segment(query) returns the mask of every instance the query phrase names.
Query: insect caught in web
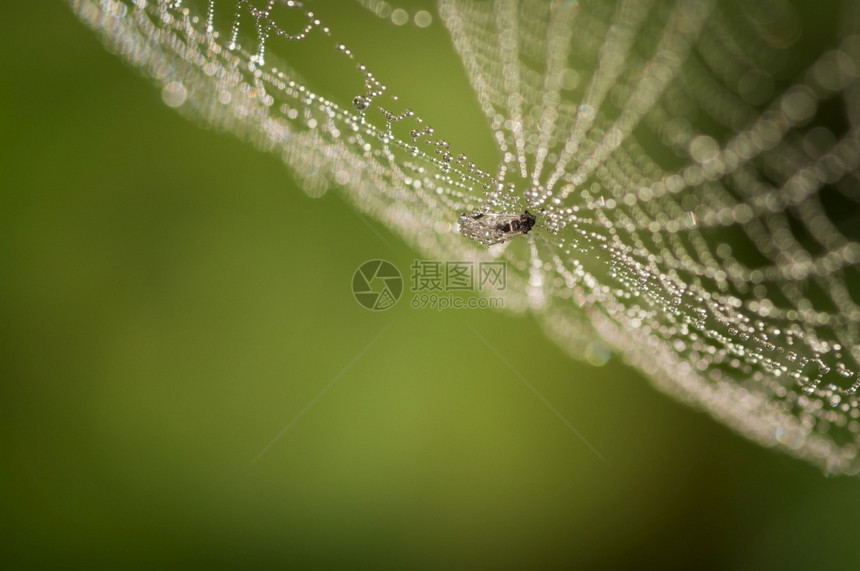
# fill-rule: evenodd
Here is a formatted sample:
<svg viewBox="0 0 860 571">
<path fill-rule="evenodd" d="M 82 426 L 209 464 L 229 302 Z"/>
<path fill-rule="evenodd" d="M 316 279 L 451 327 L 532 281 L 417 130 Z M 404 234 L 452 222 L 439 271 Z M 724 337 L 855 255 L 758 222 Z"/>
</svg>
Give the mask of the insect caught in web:
<svg viewBox="0 0 860 571">
<path fill-rule="evenodd" d="M 459 233 L 485 246 L 489 246 L 506 242 L 518 236 L 527 234 L 535 224 L 537 218 L 526 210 L 523 214 L 492 214 L 477 212 L 470 214 L 462 213 L 459 218 Z"/>
</svg>

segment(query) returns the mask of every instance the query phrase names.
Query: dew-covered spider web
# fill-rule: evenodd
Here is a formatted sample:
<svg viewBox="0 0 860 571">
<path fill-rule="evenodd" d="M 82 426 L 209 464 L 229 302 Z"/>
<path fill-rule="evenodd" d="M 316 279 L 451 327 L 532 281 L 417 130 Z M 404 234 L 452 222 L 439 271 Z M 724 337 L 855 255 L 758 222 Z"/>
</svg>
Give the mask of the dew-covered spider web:
<svg viewBox="0 0 860 571">
<path fill-rule="evenodd" d="M 598 361 L 610 349 L 672 395 L 706 411 L 749 438 L 810 461 L 831 473 L 860 472 L 860 275 L 860 23 L 855 2 L 795 6 L 782 0 L 703 0 L 602 2 L 441 0 L 433 11 L 405 10 L 382 0 L 350 2 L 398 26 L 445 26 L 473 89 L 453 96 L 474 98 L 483 112 L 498 151 L 498 161 L 477 161 L 469 149 L 453 148 L 406 99 L 396 97 L 316 10 L 327 3 L 295 0 L 69 0 L 75 11 L 113 50 L 160 84 L 165 103 L 204 123 L 235 134 L 283 158 L 308 193 L 317 196 L 337 185 L 357 208 L 385 224 L 421 252 L 438 259 L 507 261 L 506 309 L 532 312 L 559 344 L 576 357 Z M 527 209 L 538 219 L 531 233 L 488 248 L 457 231 L 461 213 L 521 214 Z M 315 78 L 301 67 L 309 54 L 331 57 Z"/>
</svg>

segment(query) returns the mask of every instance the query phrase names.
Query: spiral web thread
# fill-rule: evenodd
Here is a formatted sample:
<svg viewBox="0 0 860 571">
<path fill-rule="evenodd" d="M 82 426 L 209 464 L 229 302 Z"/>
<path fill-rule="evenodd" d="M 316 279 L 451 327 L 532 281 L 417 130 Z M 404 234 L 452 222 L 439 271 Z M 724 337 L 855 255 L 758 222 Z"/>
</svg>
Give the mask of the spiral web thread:
<svg viewBox="0 0 860 571">
<path fill-rule="evenodd" d="M 500 164 L 481 167 L 450 145 L 383 85 L 307 4 L 296 1 L 69 0 L 79 17 L 102 35 L 109 47 L 161 84 L 165 102 L 200 121 L 235 134 L 283 157 L 311 196 L 337 184 L 357 207 L 383 222 L 424 253 L 445 260 L 505 260 L 509 264 L 506 308 L 535 313 L 553 339 L 575 356 L 601 362 L 607 347 L 646 374 L 658 387 L 711 414 L 747 437 L 811 461 L 829 473 L 858 473 L 860 433 L 860 335 L 858 221 L 860 146 L 860 26 L 850 1 L 824 21 L 833 27 L 815 47 L 803 46 L 805 15 L 781 0 L 746 3 L 741 0 L 628 1 L 617 3 L 440 0 L 437 13 L 462 61 L 499 150 Z M 287 43 L 332 49 L 360 90 L 344 101 L 316 90 L 274 52 Z M 533 233 L 487 250 L 456 232 L 461 212 L 521 213 L 525 208 L 540 215 Z M 363 0 L 359 4 L 385 18 L 390 4 Z"/>
</svg>

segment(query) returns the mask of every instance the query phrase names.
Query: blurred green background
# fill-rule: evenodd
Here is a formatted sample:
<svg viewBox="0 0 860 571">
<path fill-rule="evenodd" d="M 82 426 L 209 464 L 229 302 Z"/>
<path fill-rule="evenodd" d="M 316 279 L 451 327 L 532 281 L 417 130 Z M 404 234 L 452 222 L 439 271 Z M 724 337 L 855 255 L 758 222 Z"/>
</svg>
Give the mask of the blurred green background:
<svg viewBox="0 0 860 571">
<path fill-rule="evenodd" d="M 416 254 L 378 224 L 379 238 L 334 191 L 315 201 L 302 193 L 279 161 L 227 136 L 202 129 L 161 104 L 159 90 L 107 51 L 62 2 L 6 4 L 0 30 L 5 47 L 0 95 L 0 276 L 3 560 L 6 568 L 527 568 L 614 567 L 855 568 L 853 525 L 860 514 L 860 486 L 854 478 L 826 479 L 816 468 L 748 442 L 709 418 L 659 393 L 615 358 L 599 369 L 571 360 L 543 334 L 534 320 L 488 311 L 418 311 L 402 302 L 387 312 L 371 313 L 355 303 L 349 289 L 353 270 L 367 259 L 386 258 L 406 272 Z M 438 22 L 425 31 L 389 26 L 350 4 L 341 36 L 362 44 L 365 58 L 394 91 L 415 104 L 458 147 L 488 136 L 475 103 L 462 76 L 440 86 L 439 73 L 459 68 Z M 554 416 L 469 327 L 474 327 L 601 452 L 605 464 Z M 338 381 L 254 464 L 253 458 L 336 377 Z M 363 355 L 371 339 L 390 326 Z"/>
</svg>

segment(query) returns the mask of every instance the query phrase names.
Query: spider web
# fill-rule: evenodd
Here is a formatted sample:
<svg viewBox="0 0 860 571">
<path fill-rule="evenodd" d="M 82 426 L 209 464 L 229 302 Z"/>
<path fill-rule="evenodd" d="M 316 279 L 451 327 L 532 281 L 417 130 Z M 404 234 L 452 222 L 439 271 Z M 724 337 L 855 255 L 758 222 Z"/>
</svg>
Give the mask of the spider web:
<svg viewBox="0 0 860 571">
<path fill-rule="evenodd" d="M 643 372 L 661 389 L 709 413 L 749 438 L 810 461 L 830 473 L 858 473 L 860 434 L 860 310 L 858 220 L 860 148 L 860 26 L 850 1 L 831 13 L 807 13 L 781 0 L 747 3 L 742 0 L 579 2 L 440 0 L 437 11 L 463 64 L 499 151 L 498 165 L 477 165 L 395 96 L 305 3 L 294 0 L 261 1 L 69 0 L 74 10 L 110 47 L 160 84 L 165 101 L 194 119 L 233 133 L 283 158 L 309 194 L 317 196 L 336 183 L 359 209 L 382 221 L 420 251 L 441 259 L 507 261 L 506 308 L 536 314 L 551 337 L 574 356 L 600 362 L 608 347 Z M 520 213 L 540 213 L 533 233 L 488 249 L 457 233 L 457 218 L 461 212 Z M 295 70 L 306 53 L 332 53 L 329 71 L 340 84 L 357 86 L 350 94 L 306 80 Z M 408 20 L 410 14 L 381 0 L 361 0 L 359 4 L 382 18 Z"/>
</svg>

